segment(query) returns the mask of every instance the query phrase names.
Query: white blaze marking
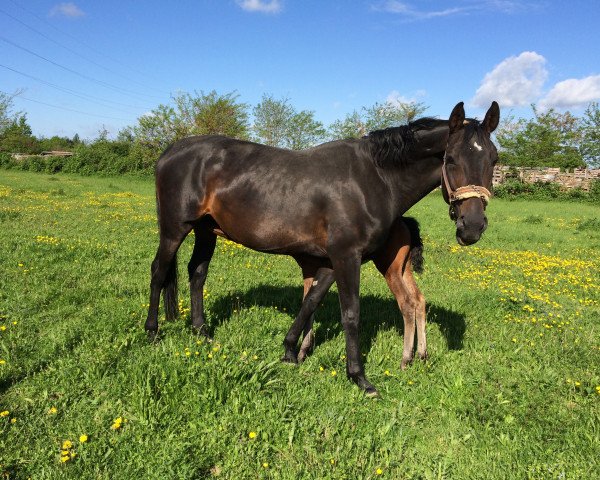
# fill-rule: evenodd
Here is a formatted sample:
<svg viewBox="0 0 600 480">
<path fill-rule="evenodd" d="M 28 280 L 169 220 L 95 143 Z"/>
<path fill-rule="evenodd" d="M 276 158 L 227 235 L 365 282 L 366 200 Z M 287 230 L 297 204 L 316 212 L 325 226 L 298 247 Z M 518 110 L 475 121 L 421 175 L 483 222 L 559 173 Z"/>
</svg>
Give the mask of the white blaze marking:
<svg viewBox="0 0 600 480">
<path fill-rule="evenodd" d="M 482 148 L 475 140 L 473 144 L 474 146 L 478 151 L 482 151 Z"/>
<path fill-rule="evenodd" d="M 312 284 L 313 286 L 317 286 L 318 285 L 318 281 L 316 280 L 314 280 Z"/>
</svg>

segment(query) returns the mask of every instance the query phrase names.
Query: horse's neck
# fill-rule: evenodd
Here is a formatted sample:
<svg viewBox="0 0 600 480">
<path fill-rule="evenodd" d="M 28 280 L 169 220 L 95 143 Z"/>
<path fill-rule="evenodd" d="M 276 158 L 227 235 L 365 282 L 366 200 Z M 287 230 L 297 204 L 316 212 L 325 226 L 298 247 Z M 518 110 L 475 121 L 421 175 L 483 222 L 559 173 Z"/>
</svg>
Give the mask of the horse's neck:
<svg viewBox="0 0 600 480">
<path fill-rule="evenodd" d="M 402 214 L 441 184 L 441 170 L 445 148 L 447 143 L 448 133 L 448 127 L 441 127 L 426 131 L 416 132 L 412 154 L 416 160 L 397 170 L 393 176 L 394 189 L 398 194 L 397 203 Z"/>
<path fill-rule="evenodd" d="M 398 202 L 403 213 L 436 188 L 441 185 L 441 170 L 443 159 L 438 155 L 422 158 L 410 166 L 404 169 L 397 178 L 397 190 L 400 194 Z"/>
</svg>

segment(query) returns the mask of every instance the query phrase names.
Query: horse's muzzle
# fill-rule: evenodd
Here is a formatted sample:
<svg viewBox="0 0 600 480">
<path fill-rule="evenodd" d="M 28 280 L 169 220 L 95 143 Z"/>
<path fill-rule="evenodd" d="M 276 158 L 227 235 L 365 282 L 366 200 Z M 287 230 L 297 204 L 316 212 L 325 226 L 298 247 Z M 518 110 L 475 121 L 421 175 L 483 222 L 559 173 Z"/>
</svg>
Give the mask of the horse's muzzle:
<svg viewBox="0 0 600 480">
<path fill-rule="evenodd" d="M 456 235 L 457 241 L 460 245 L 465 246 L 471 245 L 477 242 L 487 227 L 488 223 L 486 215 L 468 218 L 463 215 L 458 218 L 456 222 Z"/>
</svg>

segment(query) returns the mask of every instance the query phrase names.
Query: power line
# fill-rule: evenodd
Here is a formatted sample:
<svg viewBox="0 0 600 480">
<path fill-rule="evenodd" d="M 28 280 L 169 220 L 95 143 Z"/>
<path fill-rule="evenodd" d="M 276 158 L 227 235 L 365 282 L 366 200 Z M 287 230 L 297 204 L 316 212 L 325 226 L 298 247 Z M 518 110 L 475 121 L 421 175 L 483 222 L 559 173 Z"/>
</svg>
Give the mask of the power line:
<svg viewBox="0 0 600 480">
<path fill-rule="evenodd" d="M 131 67 L 131 65 L 116 59 L 99 50 L 67 32 L 62 30 L 39 16 L 34 12 L 24 7 L 14 0 L 10 0 L 11 2 L 22 10 L 33 16 L 46 25 L 62 34 L 71 38 L 77 43 L 82 45 L 95 53 L 120 65 L 135 73 L 140 74 L 146 77 L 150 76 L 148 72 L 143 72 L 137 69 Z"/>
<path fill-rule="evenodd" d="M 57 41 L 40 31 L 20 20 L 4 10 L 0 9 L 0 13 L 5 15 L 27 28 L 51 42 L 92 64 L 103 69 L 128 81 L 136 83 L 141 86 L 155 90 L 165 94 L 169 94 L 168 93 L 147 85 L 123 75 L 122 74 L 111 69 L 90 59 L 67 46 Z"/>
<path fill-rule="evenodd" d="M 15 47 L 41 59 L 49 63 L 89 81 L 99 84 L 107 88 L 123 93 L 139 96 L 153 98 L 162 98 L 156 96 L 148 95 L 128 90 L 94 78 L 76 71 L 70 68 L 53 61 L 26 48 L 13 42 L 0 34 L 0 40 L 1 40 Z"/>
<path fill-rule="evenodd" d="M 81 114 L 90 116 L 110 119 L 124 121 L 129 121 L 129 119 L 122 118 L 102 115 L 85 112 L 78 110 L 47 103 L 37 100 L 32 99 L 19 95 L 17 98 L 44 105 L 48 106 L 62 110 Z"/>
<path fill-rule="evenodd" d="M 80 92 L 58 85 L 52 83 L 2 64 L 0 64 L 0 67 L 4 68 L 13 72 L 54 88 L 60 91 L 62 91 L 81 98 L 88 101 L 112 108 L 110 105 L 106 105 L 106 103 L 112 103 L 118 105 L 136 109 L 149 109 L 146 107 L 126 104 L 110 100 L 104 99 Z M 130 113 L 123 110 L 118 109 L 125 113 Z"/>
</svg>

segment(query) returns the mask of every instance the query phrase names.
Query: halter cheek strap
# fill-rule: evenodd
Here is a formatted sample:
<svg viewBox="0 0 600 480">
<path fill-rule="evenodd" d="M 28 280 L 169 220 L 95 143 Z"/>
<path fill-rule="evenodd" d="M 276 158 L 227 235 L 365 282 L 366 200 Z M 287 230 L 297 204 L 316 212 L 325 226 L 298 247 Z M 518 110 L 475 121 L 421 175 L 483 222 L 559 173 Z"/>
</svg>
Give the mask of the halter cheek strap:
<svg viewBox="0 0 600 480">
<path fill-rule="evenodd" d="M 448 195 L 448 200 L 452 210 L 456 202 L 470 198 L 481 198 L 485 208 L 489 202 L 492 193 L 483 186 L 471 185 L 463 186 L 453 190 L 450 186 L 446 169 L 446 159 L 444 158 L 442 169 L 442 180 L 446 188 Z"/>
</svg>

